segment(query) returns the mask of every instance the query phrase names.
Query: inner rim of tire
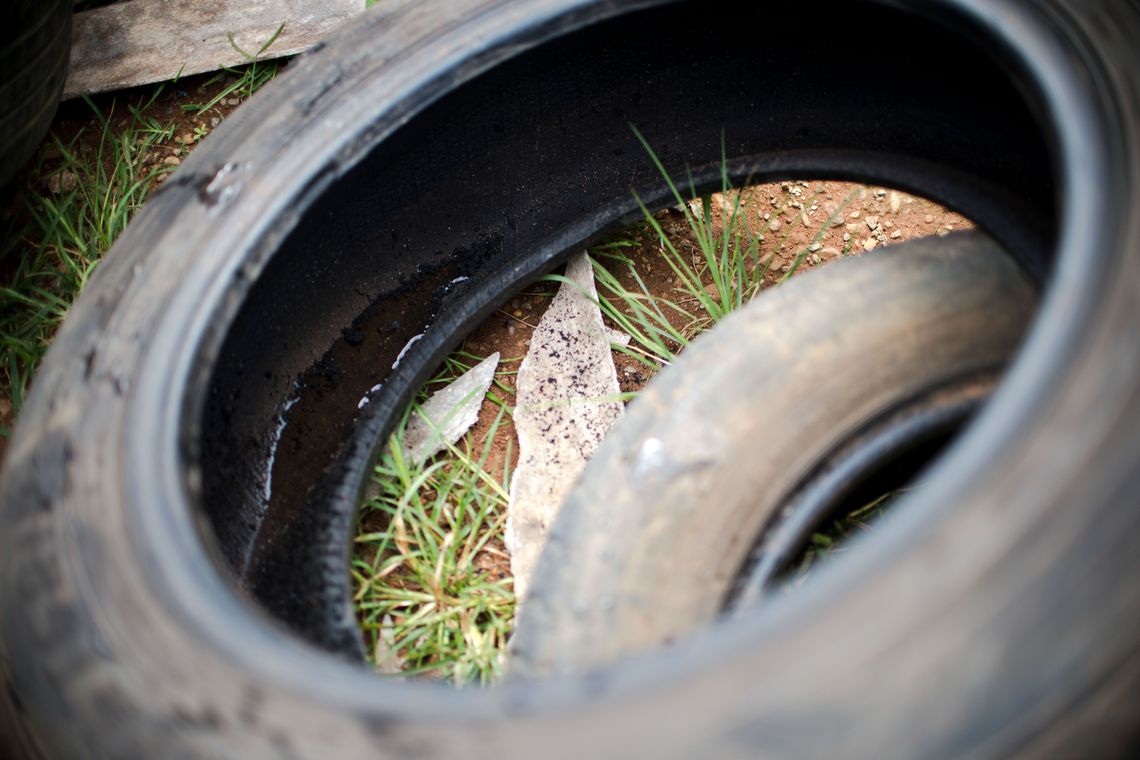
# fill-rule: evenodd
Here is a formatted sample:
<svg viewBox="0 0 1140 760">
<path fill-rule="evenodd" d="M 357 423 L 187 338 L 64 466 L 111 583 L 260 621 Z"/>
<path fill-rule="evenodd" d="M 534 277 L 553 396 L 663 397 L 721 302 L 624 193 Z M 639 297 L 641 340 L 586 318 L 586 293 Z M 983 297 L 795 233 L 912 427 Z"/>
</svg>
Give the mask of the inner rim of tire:
<svg viewBox="0 0 1140 760">
<path fill-rule="evenodd" d="M 775 518 L 763 529 L 723 603 L 725 614 L 738 614 L 784 582 L 807 547 L 813 533 L 832 520 L 843 517 L 892 492 L 918 484 L 922 474 L 988 401 L 1001 373 L 989 373 L 956 378 L 915 398 L 907 399 L 836 443 L 833 449 L 786 498 Z"/>
<path fill-rule="evenodd" d="M 228 328 L 200 414 L 202 434 L 187 447 L 200 453 L 204 516 L 232 571 L 267 611 L 313 643 L 354 656 L 359 645 L 347 608 L 346 542 L 372 449 L 391 427 L 392 419 L 446 351 L 517 288 L 637 215 L 631 186 L 653 207 L 665 203 L 666 189 L 628 127 L 641 130 L 675 177 L 690 163 L 698 190 L 716 187 L 723 130 L 729 173 L 737 183 L 792 178 L 837 178 L 891 185 L 932 198 L 970 217 L 1001 242 L 1040 280 L 1049 270 L 1057 229 L 1050 136 L 1010 69 L 950 24 L 944 25 L 872 3 L 835 3 L 823 8 L 814 22 L 811 55 L 790 35 L 754 36 L 757 28 L 779 29 L 795 22 L 791 9 L 740 10 L 745 15 L 729 26 L 688 3 L 630 12 L 581 29 L 516 57 L 461 86 L 420 111 L 313 202 L 277 251 Z M 898 66 L 889 77 L 870 76 L 848 62 L 866 59 L 862 45 L 850 30 L 864 26 L 895 42 Z M 375 385 L 381 386 L 361 414 L 356 402 Z"/>
</svg>

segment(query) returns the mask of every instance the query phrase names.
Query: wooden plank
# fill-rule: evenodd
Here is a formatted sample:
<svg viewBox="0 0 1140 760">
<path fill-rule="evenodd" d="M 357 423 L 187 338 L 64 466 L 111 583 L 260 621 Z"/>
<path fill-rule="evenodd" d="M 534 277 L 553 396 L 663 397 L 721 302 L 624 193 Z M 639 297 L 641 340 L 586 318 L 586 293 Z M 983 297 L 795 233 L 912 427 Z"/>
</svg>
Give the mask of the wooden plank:
<svg viewBox="0 0 1140 760">
<path fill-rule="evenodd" d="M 280 36 L 259 56 L 262 60 L 302 52 L 364 10 L 364 0 L 152 0 L 132 0 L 75 14 L 70 71 L 63 98 L 135 86 L 218 69 L 249 62 L 231 45 L 230 36 L 243 51 L 254 55 L 285 22 Z"/>
</svg>

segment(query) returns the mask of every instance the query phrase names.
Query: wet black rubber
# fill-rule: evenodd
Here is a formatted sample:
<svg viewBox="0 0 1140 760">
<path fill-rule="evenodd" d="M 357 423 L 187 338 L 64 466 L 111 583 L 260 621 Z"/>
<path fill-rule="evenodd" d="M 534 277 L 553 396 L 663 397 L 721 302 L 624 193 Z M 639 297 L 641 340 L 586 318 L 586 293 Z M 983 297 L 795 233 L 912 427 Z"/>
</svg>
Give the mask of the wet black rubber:
<svg viewBox="0 0 1140 760">
<path fill-rule="evenodd" d="M 1140 349 L 1133 327 L 1140 315 L 1139 11 L 1122 0 L 899 0 L 816 4 L 807 20 L 796 7 L 570 0 L 462 0 L 446 6 L 388 0 L 297 63 L 206 139 L 135 220 L 95 275 L 50 351 L 10 443 L 0 486 L 0 635 L 7 735 L 56 755 L 531 756 L 905 757 L 1130 756 L 1137 742 L 1140 519 Z M 638 214 L 630 186 L 656 205 L 667 195 L 628 126 L 633 121 L 678 175 L 688 162 L 702 188 L 717 182 L 722 128 L 733 178 L 842 177 L 919 191 L 974 218 L 1046 286 L 1039 319 L 993 403 L 935 469 L 923 496 L 799 599 L 698 636 L 668 653 L 596 672 L 473 693 L 377 679 L 362 664 L 348 600 L 347 551 L 356 508 L 375 446 L 411 393 L 456 341 L 520 286 Z M 810 21 L 810 45 L 793 33 Z"/>
</svg>

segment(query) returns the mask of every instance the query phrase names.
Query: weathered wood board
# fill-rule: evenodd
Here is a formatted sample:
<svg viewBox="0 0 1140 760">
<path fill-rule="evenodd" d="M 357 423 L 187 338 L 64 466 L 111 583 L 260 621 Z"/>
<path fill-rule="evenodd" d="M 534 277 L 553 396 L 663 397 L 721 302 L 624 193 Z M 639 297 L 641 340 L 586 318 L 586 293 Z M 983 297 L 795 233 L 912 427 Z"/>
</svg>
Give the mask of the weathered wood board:
<svg viewBox="0 0 1140 760">
<path fill-rule="evenodd" d="M 265 59 L 300 53 L 364 10 L 366 0 L 161 0 L 131 0 L 75 14 L 70 69 L 62 98 L 146 84 L 249 62 L 230 42 L 231 35 L 236 45 L 252 56 L 274 35 L 284 21 L 283 33 L 259 57 Z"/>
</svg>

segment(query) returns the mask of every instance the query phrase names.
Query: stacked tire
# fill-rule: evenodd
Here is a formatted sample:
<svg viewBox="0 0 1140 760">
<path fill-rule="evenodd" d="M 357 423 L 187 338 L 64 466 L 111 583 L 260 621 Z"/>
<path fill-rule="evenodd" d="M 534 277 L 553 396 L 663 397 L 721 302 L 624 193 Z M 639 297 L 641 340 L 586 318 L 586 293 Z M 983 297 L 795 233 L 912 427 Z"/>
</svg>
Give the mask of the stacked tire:
<svg viewBox="0 0 1140 760">
<path fill-rule="evenodd" d="M 67 76 L 71 38 L 72 2 L 68 0 L 14 0 L 5 10 L 4 28 L 0 35 L 0 145 L 0 186 L 5 185 L 30 157 L 49 127 Z"/>
</svg>

